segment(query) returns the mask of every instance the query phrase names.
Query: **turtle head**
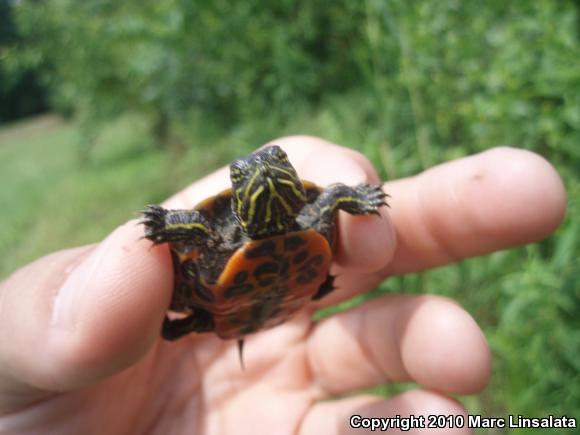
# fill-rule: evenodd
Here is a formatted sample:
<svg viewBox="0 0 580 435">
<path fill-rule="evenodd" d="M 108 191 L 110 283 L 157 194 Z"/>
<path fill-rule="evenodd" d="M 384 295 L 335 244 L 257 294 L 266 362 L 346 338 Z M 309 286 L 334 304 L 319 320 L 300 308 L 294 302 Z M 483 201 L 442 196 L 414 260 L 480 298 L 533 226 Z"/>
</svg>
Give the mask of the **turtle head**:
<svg viewBox="0 0 580 435">
<path fill-rule="evenodd" d="M 259 150 L 245 157 L 235 160 L 230 166 L 230 174 L 232 185 L 232 211 L 249 237 L 258 238 L 283 233 L 291 229 L 297 216 L 306 203 L 306 196 L 304 187 L 295 170 L 290 163 L 286 154 L 280 147 L 274 145 Z"/>
</svg>

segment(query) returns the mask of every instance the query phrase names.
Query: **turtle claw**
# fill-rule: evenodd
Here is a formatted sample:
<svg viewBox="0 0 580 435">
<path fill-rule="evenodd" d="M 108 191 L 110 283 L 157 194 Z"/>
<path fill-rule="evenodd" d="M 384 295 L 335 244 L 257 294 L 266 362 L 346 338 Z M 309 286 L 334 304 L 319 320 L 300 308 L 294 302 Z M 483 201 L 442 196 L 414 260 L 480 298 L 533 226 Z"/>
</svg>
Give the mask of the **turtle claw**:
<svg viewBox="0 0 580 435">
<path fill-rule="evenodd" d="M 155 244 L 159 244 L 165 242 L 162 238 L 162 233 L 166 225 L 166 218 L 168 211 L 162 207 L 157 205 L 147 205 L 141 212 L 144 218 L 140 223 L 145 226 L 145 235 L 144 237 L 150 240 Z"/>
<path fill-rule="evenodd" d="M 144 219 L 140 222 L 145 226 L 145 238 L 149 239 L 155 245 L 167 242 L 171 243 L 182 242 L 187 242 L 191 244 L 197 243 L 201 245 L 213 246 L 217 243 L 221 241 L 219 233 L 212 231 L 210 223 L 200 212 L 193 210 L 169 210 L 157 205 L 148 205 L 141 211 Z"/>
<path fill-rule="evenodd" d="M 362 184 L 356 186 L 355 190 L 361 200 L 359 214 L 372 214 L 380 216 L 379 208 L 383 206 L 389 206 L 386 200 L 389 196 L 382 190 L 382 186 L 378 185 Z"/>
</svg>

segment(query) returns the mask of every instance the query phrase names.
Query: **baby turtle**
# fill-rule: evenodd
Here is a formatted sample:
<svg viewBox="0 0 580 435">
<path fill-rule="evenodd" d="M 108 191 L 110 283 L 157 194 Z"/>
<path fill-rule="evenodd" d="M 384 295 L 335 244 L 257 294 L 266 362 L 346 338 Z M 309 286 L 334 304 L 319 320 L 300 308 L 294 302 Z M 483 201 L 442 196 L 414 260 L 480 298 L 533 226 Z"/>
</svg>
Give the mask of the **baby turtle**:
<svg viewBox="0 0 580 435">
<path fill-rule="evenodd" d="M 322 298 L 333 290 L 333 277 L 329 272 L 335 246 L 337 210 L 342 210 L 354 215 L 379 214 L 379 208 L 386 205 L 386 195 L 378 185 L 360 184 L 353 187 L 338 183 L 323 189 L 310 182 L 301 180 L 282 149 L 274 144 L 233 162 L 230 166 L 231 188 L 205 200 L 190 210 L 168 210 L 156 205 L 148 205 L 144 211 L 145 237 L 155 244 L 169 243 L 175 273 L 173 297 L 169 309 L 185 316 L 173 320 L 166 316 L 161 335 L 168 340 L 175 340 L 191 332 L 215 332 L 221 339 L 237 339 L 241 355 L 244 337 L 259 330 L 273 327 L 286 321 L 310 301 Z"/>
</svg>

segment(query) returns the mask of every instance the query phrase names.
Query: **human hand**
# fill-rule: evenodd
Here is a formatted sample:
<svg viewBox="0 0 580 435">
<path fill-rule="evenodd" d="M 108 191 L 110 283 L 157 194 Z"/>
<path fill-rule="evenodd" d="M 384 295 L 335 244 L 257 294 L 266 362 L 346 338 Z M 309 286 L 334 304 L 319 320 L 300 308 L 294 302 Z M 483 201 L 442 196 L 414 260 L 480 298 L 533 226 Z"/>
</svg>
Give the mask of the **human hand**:
<svg viewBox="0 0 580 435">
<path fill-rule="evenodd" d="M 566 198 L 562 183 L 551 165 L 537 155 L 518 149 L 501 148 L 434 167 L 418 176 L 387 183 L 384 190 L 390 194 L 390 216 L 382 209 L 382 219 L 340 214 L 338 251 L 336 256 L 337 290 L 283 325 L 251 336 L 246 340 L 244 372 L 240 368 L 235 341 L 223 341 L 211 334 L 193 334 L 171 344 L 160 339 L 160 326 L 171 297 L 173 272 L 166 246 L 152 247 L 134 221 L 120 227 L 99 244 L 57 252 L 22 268 L 0 285 L 0 433 L 124 434 L 165 433 L 347 434 L 350 415 L 377 416 L 466 413 L 448 394 L 472 394 L 484 388 L 490 375 L 490 354 L 483 334 L 466 311 L 450 300 L 434 296 L 387 295 L 313 324 L 312 311 L 369 290 L 388 277 L 422 270 L 545 238 L 558 226 L 564 214 Z M 322 185 L 338 181 L 348 183 L 379 182 L 370 162 L 360 154 L 311 137 L 289 137 L 274 142 L 284 147 L 301 176 Z M 184 190 L 163 204 L 171 208 L 186 208 L 230 185 L 224 168 Z M 353 395 L 333 401 L 323 400 L 386 382 L 414 381 L 425 387 L 386 399 L 367 395 Z"/>
</svg>

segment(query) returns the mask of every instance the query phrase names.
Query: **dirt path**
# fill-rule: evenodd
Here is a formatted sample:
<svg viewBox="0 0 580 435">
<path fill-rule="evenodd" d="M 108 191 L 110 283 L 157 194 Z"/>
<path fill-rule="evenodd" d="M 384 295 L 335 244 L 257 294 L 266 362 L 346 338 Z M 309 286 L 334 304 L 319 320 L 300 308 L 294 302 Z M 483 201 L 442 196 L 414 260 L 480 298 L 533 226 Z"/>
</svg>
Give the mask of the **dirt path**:
<svg viewBox="0 0 580 435">
<path fill-rule="evenodd" d="M 37 135 L 41 132 L 47 132 L 63 124 L 64 122 L 63 118 L 58 115 L 49 113 L 19 121 L 0 127 L 0 146 L 1 146 L 17 139 L 20 140 L 28 138 L 26 137 Z"/>
</svg>

